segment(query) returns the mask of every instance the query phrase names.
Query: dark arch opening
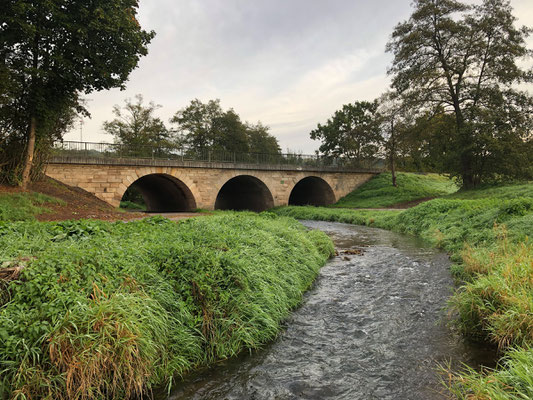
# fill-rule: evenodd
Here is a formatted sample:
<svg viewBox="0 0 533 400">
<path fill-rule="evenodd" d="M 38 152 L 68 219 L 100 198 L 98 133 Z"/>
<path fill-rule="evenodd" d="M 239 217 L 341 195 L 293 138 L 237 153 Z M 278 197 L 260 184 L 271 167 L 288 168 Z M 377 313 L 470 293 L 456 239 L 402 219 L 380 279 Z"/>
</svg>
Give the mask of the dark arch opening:
<svg viewBox="0 0 533 400">
<path fill-rule="evenodd" d="M 186 212 L 196 210 L 196 203 L 193 195 L 189 188 L 180 180 L 169 175 L 161 174 L 150 174 L 140 178 L 129 187 L 123 196 L 122 200 L 135 201 L 135 199 L 142 199 L 147 212 Z"/>
<path fill-rule="evenodd" d="M 216 199 L 215 206 L 215 210 L 238 210 L 236 211 L 247 210 L 260 212 L 273 207 L 274 203 L 272 195 L 266 185 L 260 180 L 252 176 L 242 175 L 231 179 L 223 185 L 218 194 Z"/>
<path fill-rule="evenodd" d="M 291 192 L 289 199 L 289 205 L 296 205 L 300 206 L 302 205 L 325 206 L 335 203 L 335 196 L 333 191 L 329 184 L 324 180 L 318 177 L 306 177 L 297 183 Z"/>
</svg>

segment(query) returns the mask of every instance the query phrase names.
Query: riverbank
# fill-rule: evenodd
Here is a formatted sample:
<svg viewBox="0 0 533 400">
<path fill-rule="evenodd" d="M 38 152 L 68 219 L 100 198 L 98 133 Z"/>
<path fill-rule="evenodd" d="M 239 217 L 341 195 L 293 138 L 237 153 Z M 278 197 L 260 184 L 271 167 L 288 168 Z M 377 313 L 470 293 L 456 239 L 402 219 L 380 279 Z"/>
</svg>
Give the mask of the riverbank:
<svg viewBox="0 0 533 400">
<path fill-rule="evenodd" d="M 524 373 L 533 366 L 533 353 L 530 349 L 533 343 L 533 245 L 529 239 L 533 234 L 533 184 L 523 184 L 461 192 L 442 198 L 433 200 L 404 211 L 361 211 L 341 209 L 306 207 L 287 207 L 274 210 L 277 214 L 296 218 L 343 222 L 377 227 L 420 236 L 435 246 L 446 250 L 456 263 L 452 272 L 462 283 L 451 300 L 451 306 L 459 315 L 458 325 L 466 335 L 492 343 L 500 348 L 504 356 L 501 369 L 480 374 L 469 370 L 460 376 L 452 376 L 449 382 L 450 389 L 459 398 L 469 398 L 520 399 L 533 397 L 530 373 Z"/>
<path fill-rule="evenodd" d="M 2 282 L 0 302 L 0 398 L 113 399 L 148 396 L 152 388 L 162 385 L 171 386 L 173 378 L 194 369 L 260 346 L 274 338 L 291 309 L 297 306 L 321 267 L 334 252 L 331 240 L 321 232 L 307 230 L 294 220 L 270 214 L 226 213 L 206 218 L 195 218 L 176 223 L 156 217 L 126 224 L 97 221 L 31 222 L 0 223 L 0 242 L 2 267 L 13 273 Z"/>
<path fill-rule="evenodd" d="M 374 177 L 340 200 L 335 204 L 330 207 L 337 208 L 384 208 L 388 207 L 401 208 L 408 208 L 420 202 L 454 193 L 459 189 L 453 180 L 445 176 L 433 173 L 414 173 L 400 172 L 396 173 L 397 187 L 392 186 L 392 177 L 390 172 L 384 172 Z"/>
<path fill-rule="evenodd" d="M 41 181 L 31 183 L 28 191 L 23 191 L 17 187 L 0 185 L 0 221 L 19 221 L 23 220 L 54 221 L 88 219 L 95 219 L 113 221 L 134 219 L 144 216 L 143 213 L 127 212 L 115 208 L 80 188 L 69 186 L 45 176 Z"/>
</svg>

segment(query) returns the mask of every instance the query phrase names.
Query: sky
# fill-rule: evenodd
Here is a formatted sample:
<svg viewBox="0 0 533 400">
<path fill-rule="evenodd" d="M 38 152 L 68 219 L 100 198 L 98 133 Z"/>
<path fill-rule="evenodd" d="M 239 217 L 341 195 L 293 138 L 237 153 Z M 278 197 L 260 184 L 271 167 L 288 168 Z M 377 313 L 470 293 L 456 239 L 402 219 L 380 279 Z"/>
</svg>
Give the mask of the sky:
<svg viewBox="0 0 533 400">
<path fill-rule="evenodd" d="M 385 52 L 385 46 L 396 24 L 407 19 L 411 13 L 411 0 L 144 0 L 140 0 L 138 19 L 145 30 L 155 30 L 156 36 L 149 46 L 147 56 L 142 58 L 123 90 L 115 89 L 87 95 L 87 107 L 93 118 L 84 118 L 63 139 L 113 143 L 113 137 L 103 132 L 102 123 L 113 118 L 112 109 L 115 104 L 124 105 L 124 100 L 142 94 L 147 104 L 151 100 L 162 106 L 155 114 L 166 122 L 179 110 L 196 98 L 204 102 L 219 98 L 224 109 L 233 108 L 243 120 L 253 123 L 259 121 L 270 127 L 270 133 L 277 137 L 283 151 L 314 152 L 321 143 L 310 139 L 309 134 L 319 123 L 323 123 L 344 104 L 360 100 L 372 100 L 384 92 L 391 82 L 386 72 L 393 56 Z M 533 27 L 533 0 L 511 0 L 519 24 Z M 533 48 L 533 38 L 528 41 Z"/>
</svg>

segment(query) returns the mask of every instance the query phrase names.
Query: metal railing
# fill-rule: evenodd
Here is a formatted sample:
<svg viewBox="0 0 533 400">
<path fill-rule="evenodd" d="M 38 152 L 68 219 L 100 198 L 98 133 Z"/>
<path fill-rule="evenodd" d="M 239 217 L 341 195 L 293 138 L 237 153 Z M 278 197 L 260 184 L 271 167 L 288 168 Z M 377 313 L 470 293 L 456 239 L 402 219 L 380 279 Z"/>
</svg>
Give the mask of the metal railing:
<svg viewBox="0 0 533 400">
<path fill-rule="evenodd" d="M 242 153 L 213 149 L 197 149 L 154 146 L 136 146 L 120 144 L 66 141 L 55 143 L 53 150 L 53 157 L 75 159 L 87 158 L 104 159 L 146 159 L 176 161 L 191 161 L 211 163 L 223 163 L 269 165 L 279 165 L 309 167 L 340 168 L 346 168 L 373 171 L 380 171 L 383 167 L 383 160 L 377 159 L 353 160 L 353 159 L 291 153 L 274 153 L 270 154 L 260 153 Z"/>
</svg>

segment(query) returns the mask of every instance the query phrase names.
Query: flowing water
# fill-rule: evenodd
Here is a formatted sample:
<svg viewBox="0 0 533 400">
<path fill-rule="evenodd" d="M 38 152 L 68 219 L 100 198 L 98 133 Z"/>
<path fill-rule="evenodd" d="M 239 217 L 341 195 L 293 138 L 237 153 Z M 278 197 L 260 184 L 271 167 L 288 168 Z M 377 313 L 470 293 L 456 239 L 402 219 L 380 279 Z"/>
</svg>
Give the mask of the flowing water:
<svg viewBox="0 0 533 400">
<path fill-rule="evenodd" d="M 222 363 L 212 368 L 189 376 L 174 391 L 170 398 L 174 400 L 195 399 L 201 400 L 246 399 L 365 399 L 445 399 L 436 369 L 438 364 L 450 363 L 454 369 L 465 363 L 475 368 L 482 364 L 491 365 L 494 355 L 489 351 L 466 342 L 448 326 L 449 319 L 444 308 L 453 288 L 449 270 L 450 263 L 446 255 L 427 246 L 421 240 L 377 229 L 334 223 L 304 221 L 305 226 L 326 232 L 334 241 L 339 254 L 323 268 L 312 289 L 306 293 L 302 306 L 293 313 L 286 322 L 286 328 L 275 342 L 258 351 Z"/>
</svg>

